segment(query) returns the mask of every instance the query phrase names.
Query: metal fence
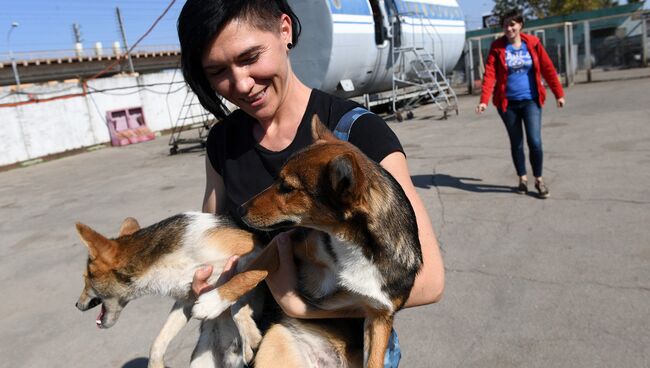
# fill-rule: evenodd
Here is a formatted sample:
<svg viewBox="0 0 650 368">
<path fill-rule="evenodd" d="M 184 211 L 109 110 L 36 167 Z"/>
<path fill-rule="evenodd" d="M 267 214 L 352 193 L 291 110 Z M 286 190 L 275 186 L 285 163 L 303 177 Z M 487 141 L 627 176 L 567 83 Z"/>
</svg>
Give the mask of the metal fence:
<svg viewBox="0 0 650 368">
<path fill-rule="evenodd" d="M 578 82 L 589 82 L 597 80 L 619 79 L 623 70 L 647 67 L 650 61 L 650 38 L 648 33 L 650 26 L 650 10 L 639 10 L 621 14 L 599 16 L 594 18 L 541 25 L 537 22 L 529 27 L 526 23 L 525 33 L 532 34 L 540 38 L 565 86 Z M 479 89 L 484 70 L 484 66 L 492 41 L 504 35 L 495 29 L 493 33 L 487 33 L 467 38 L 464 52 L 462 58 L 454 69 L 454 84 L 466 84 L 469 93 Z"/>
</svg>

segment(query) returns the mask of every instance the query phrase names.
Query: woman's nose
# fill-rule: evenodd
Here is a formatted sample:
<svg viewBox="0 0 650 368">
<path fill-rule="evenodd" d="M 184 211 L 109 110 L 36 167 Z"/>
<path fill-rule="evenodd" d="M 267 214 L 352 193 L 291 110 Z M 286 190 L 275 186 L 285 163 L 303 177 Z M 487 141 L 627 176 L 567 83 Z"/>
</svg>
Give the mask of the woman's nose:
<svg viewBox="0 0 650 368">
<path fill-rule="evenodd" d="M 235 87 L 238 93 L 249 93 L 252 89 L 254 84 L 254 80 L 250 76 L 250 75 L 245 68 L 239 68 L 233 73 L 234 83 Z"/>
</svg>

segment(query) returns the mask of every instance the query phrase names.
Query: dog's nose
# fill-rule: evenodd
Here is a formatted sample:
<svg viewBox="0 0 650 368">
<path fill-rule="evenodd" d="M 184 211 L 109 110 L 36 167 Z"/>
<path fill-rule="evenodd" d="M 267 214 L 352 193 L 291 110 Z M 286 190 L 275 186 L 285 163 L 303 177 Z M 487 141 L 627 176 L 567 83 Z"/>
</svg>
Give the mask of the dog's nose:
<svg viewBox="0 0 650 368">
<path fill-rule="evenodd" d="M 238 208 L 238 215 L 242 218 L 246 216 L 248 211 L 248 209 L 244 206 L 243 205 Z"/>
</svg>

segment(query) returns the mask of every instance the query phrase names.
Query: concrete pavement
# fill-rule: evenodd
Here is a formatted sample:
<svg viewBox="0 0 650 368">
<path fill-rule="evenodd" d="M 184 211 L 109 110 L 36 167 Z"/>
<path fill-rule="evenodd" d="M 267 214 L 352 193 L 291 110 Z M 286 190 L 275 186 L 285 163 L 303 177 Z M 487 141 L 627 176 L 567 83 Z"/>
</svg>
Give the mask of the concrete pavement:
<svg viewBox="0 0 650 368">
<path fill-rule="evenodd" d="M 390 122 L 406 149 L 413 179 L 428 209 L 443 250 L 446 272 L 446 291 L 441 303 L 401 311 L 396 321 L 403 352 L 402 367 L 650 367 L 650 153 L 650 78 L 631 80 L 578 85 L 567 90 L 567 108 L 558 111 L 551 99 L 544 110 L 545 176 L 552 195 L 546 201 L 512 192 L 516 179 L 510 159 L 506 132 L 492 106 L 482 117 L 472 113 L 478 97 L 460 96 L 461 115 L 442 121 L 431 105 L 415 109 L 415 119 L 402 123 Z M 3 296 L 0 311 L 0 367 L 146 367 L 148 349 L 172 304 L 170 300 L 152 297 L 140 299 L 127 306 L 118 323 L 107 331 L 94 327 L 95 311 L 81 313 L 73 306 L 81 290 L 86 250 L 75 234 L 74 221 L 81 221 L 108 235 L 115 235 L 123 218 L 132 215 L 145 226 L 177 212 L 200 209 L 203 186 L 204 152 L 168 156 L 167 136 L 154 141 L 118 148 L 107 148 L 28 167 L 0 173 L 0 283 Z M 188 328 L 174 341 L 166 356 L 170 367 L 186 367 L 196 336 L 195 328 Z"/>
</svg>

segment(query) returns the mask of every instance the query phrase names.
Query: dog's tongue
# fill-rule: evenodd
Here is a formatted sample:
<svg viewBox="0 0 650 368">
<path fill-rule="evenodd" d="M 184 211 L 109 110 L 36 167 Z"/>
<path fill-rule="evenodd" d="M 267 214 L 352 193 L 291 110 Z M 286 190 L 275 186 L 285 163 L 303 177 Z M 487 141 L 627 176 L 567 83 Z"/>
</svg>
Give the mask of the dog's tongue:
<svg viewBox="0 0 650 368">
<path fill-rule="evenodd" d="M 100 311 L 97 317 L 96 318 L 96 324 L 98 328 L 101 328 L 102 322 L 102 318 L 105 312 L 105 308 L 103 304 L 102 303 Z"/>
</svg>

